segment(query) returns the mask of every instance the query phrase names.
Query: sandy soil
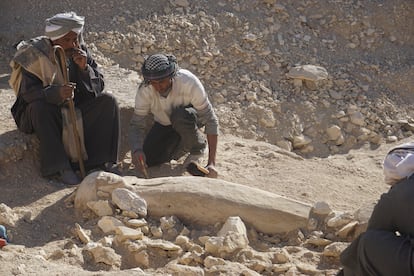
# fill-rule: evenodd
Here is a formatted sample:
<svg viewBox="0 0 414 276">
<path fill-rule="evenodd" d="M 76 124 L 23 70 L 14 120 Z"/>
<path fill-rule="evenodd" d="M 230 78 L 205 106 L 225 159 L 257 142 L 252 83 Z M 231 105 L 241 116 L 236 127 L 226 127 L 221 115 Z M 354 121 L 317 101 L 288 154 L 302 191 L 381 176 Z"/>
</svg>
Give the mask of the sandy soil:
<svg viewBox="0 0 414 276">
<path fill-rule="evenodd" d="M 105 1 L 98 7 L 83 1 L 66 1 L 62 3 L 46 1 L 17 1 L 12 6 L 4 1 L 0 3 L 0 11 L 6 11 L 0 22 L 0 136 L 0 202 L 8 206 L 22 217 L 15 227 L 7 227 L 13 244 L 23 246 L 0 256 L 0 274 L 9 275 L 43 275 L 47 274 L 64 275 L 89 275 L 94 273 L 72 259 L 58 258 L 49 260 L 48 265 L 41 261 L 41 256 L 52 254 L 73 238 L 72 228 L 75 223 L 84 220 L 75 215 L 73 208 L 65 201 L 75 189 L 66 187 L 61 183 L 40 177 L 35 138 L 18 133 L 9 111 L 15 97 L 7 83 L 10 72 L 7 64 L 13 51 L 11 46 L 20 39 L 27 38 L 39 33 L 44 19 L 54 13 L 70 9 L 85 13 L 90 19 L 90 30 L 97 32 L 110 32 L 114 30 L 126 33 L 135 16 L 150 17 L 156 13 L 168 14 L 181 8 L 174 3 L 187 1 L 162 1 L 143 3 L 135 1 Z M 401 135 L 398 141 L 376 145 L 366 143 L 337 154 L 327 154 L 316 149 L 312 156 L 306 156 L 299 152 L 287 151 L 253 135 L 248 121 L 245 125 L 239 123 L 237 131 L 224 123 L 218 146 L 217 165 L 220 179 L 261 189 L 310 204 L 324 200 L 335 210 L 353 212 L 376 201 L 382 193 L 388 190 L 388 186 L 383 183 L 382 161 L 387 151 L 394 145 L 408 141 L 413 137 Z M 301 17 L 299 26 L 284 24 L 281 29 L 287 37 L 294 37 L 297 28 L 309 30 L 316 28 L 312 20 L 324 17 L 333 21 L 342 14 L 334 6 L 339 3 L 346 12 L 346 18 L 356 17 L 354 25 L 338 23 L 332 30 L 321 26 L 320 33 L 325 37 L 341 36 L 369 24 L 364 21 L 364 16 L 370 16 L 372 21 L 382 26 L 381 30 L 389 36 L 396 35 L 398 40 L 389 48 L 381 48 L 385 38 L 376 43 L 380 49 L 372 67 L 388 66 L 390 72 L 383 75 L 383 82 L 376 87 L 379 95 L 367 93 L 366 97 L 379 98 L 388 93 L 390 98 L 406 104 L 405 109 L 383 110 L 387 114 L 409 114 L 411 98 L 413 68 L 406 64 L 412 57 L 413 32 L 406 26 L 412 26 L 412 17 L 406 16 L 414 7 L 400 1 L 390 1 L 385 4 L 400 12 L 394 23 L 398 26 L 394 28 L 385 19 L 382 4 L 368 1 L 354 5 L 348 1 L 326 1 L 325 11 L 321 7 L 319 1 L 304 1 L 300 4 L 282 1 L 287 11 L 276 5 L 277 15 L 286 19 L 297 11 L 308 11 L 308 22 Z M 138 69 L 134 66 L 128 66 L 129 56 L 116 53 L 111 56 L 98 47 L 100 62 L 110 57 L 117 61 L 115 66 L 109 62 L 103 65 L 108 91 L 112 91 L 120 100 L 122 108 L 121 113 L 123 137 L 120 157 L 125 175 L 135 175 L 134 171 L 128 169 L 129 160 L 126 130 L 132 110 L 132 100 L 139 78 Z M 205 9 L 212 16 L 220 17 L 223 7 L 228 11 L 227 15 L 235 21 L 249 22 L 252 28 L 261 11 L 274 6 L 271 1 L 223 1 L 216 5 L 209 5 L 200 0 L 201 7 L 192 2 L 190 11 Z M 369 49 L 361 49 L 353 56 L 337 47 L 336 52 L 328 47 L 320 49 L 319 57 L 332 67 L 338 62 L 337 71 L 341 71 L 341 64 L 350 64 L 369 53 Z M 180 166 L 166 164 L 149 170 L 150 177 L 157 177 L 183 174 Z M 294 58 L 305 59 L 317 50 L 313 47 L 298 49 L 294 38 L 285 56 L 294 56 L 289 62 L 294 63 Z M 290 103 L 299 110 L 306 110 L 301 100 Z M 359 68 L 354 81 L 358 83 L 358 78 L 368 73 Z M 231 98 L 228 106 L 239 104 L 239 98 Z M 168 28 L 167 23 L 161 23 L 160 28 Z M 241 9 L 251 4 L 255 7 L 249 9 Z M 228 36 L 226 43 L 236 38 Z M 326 112 L 322 107 L 316 114 Z M 274 42 L 269 48 L 280 46 Z M 287 90 L 289 100 L 291 96 Z"/>
</svg>

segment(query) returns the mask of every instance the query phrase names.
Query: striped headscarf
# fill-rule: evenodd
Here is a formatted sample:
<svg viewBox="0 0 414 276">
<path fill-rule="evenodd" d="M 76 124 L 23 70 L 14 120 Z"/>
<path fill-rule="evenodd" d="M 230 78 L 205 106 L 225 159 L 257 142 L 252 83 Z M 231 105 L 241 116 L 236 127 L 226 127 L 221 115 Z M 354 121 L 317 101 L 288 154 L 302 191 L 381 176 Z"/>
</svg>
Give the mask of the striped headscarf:
<svg viewBox="0 0 414 276">
<path fill-rule="evenodd" d="M 84 16 L 79 16 L 74 12 L 68 12 L 66 13 L 61 13 L 57 14 L 50 18 L 46 19 L 45 35 L 53 41 L 58 39 L 64 36 L 71 31 L 72 31 L 80 35 L 83 30 L 84 24 Z"/>
</svg>

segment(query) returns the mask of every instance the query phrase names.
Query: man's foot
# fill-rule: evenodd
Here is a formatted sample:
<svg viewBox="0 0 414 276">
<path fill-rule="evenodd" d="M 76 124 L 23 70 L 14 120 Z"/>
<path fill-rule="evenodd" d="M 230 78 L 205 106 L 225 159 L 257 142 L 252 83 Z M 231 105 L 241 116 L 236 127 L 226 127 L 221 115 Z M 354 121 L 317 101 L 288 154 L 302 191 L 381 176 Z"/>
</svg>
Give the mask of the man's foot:
<svg viewBox="0 0 414 276">
<path fill-rule="evenodd" d="M 120 176 L 122 176 L 122 172 L 119 169 L 118 164 L 110 162 L 106 162 L 108 163 L 103 164 L 102 169 L 107 172 L 119 175 Z"/>
<path fill-rule="evenodd" d="M 209 170 L 208 170 L 196 162 L 195 161 L 191 161 L 187 166 L 186 168 L 187 172 L 194 176 L 201 176 L 203 177 L 209 174 Z"/>
<path fill-rule="evenodd" d="M 120 176 L 122 176 L 122 172 L 119 169 L 117 163 L 107 162 L 105 163 L 100 165 L 90 166 L 87 168 L 87 172 L 86 174 L 88 175 L 95 172 L 99 171 L 103 171 L 119 175 Z"/>
<path fill-rule="evenodd" d="M 198 163 L 200 163 L 201 160 L 204 156 L 204 152 L 200 153 L 190 153 L 183 162 L 183 167 L 186 168 L 187 168 L 188 165 L 193 162 Z"/>
<path fill-rule="evenodd" d="M 186 168 L 187 172 L 194 176 L 199 176 L 212 178 L 216 178 L 218 177 L 218 173 L 214 166 L 212 165 L 206 166 L 208 167 L 203 167 L 203 166 L 196 162 L 192 161 Z"/>
<path fill-rule="evenodd" d="M 76 185 L 80 184 L 81 180 L 79 176 L 75 174 L 75 172 L 71 169 L 66 169 L 62 171 L 61 171 L 59 177 L 62 182 L 67 185 Z"/>
</svg>

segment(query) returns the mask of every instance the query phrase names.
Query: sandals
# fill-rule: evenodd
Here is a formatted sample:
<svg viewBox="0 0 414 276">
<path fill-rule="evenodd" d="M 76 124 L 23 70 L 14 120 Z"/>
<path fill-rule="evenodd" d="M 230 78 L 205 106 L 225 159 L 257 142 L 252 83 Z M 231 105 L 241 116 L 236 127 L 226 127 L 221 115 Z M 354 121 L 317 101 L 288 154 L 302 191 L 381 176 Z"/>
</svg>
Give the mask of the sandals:
<svg viewBox="0 0 414 276">
<path fill-rule="evenodd" d="M 209 171 L 205 168 L 196 162 L 193 161 L 189 163 L 186 168 L 187 172 L 194 176 L 199 176 L 203 177 L 209 174 Z"/>
</svg>

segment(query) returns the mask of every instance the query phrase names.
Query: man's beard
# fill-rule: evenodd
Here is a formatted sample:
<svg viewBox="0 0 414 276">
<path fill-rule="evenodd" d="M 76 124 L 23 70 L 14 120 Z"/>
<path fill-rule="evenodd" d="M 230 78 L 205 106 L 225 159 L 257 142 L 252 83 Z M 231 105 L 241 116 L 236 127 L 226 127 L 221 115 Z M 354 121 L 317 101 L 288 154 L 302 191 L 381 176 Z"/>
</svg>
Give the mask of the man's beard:
<svg viewBox="0 0 414 276">
<path fill-rule="evenodd" d="M 169 93 L 172 89 L 172 81 L 167 89 L 164 90 L 166 91 L 160 92 L 158 93 L 163 97 L 167 97 Z"/>
</svg>

